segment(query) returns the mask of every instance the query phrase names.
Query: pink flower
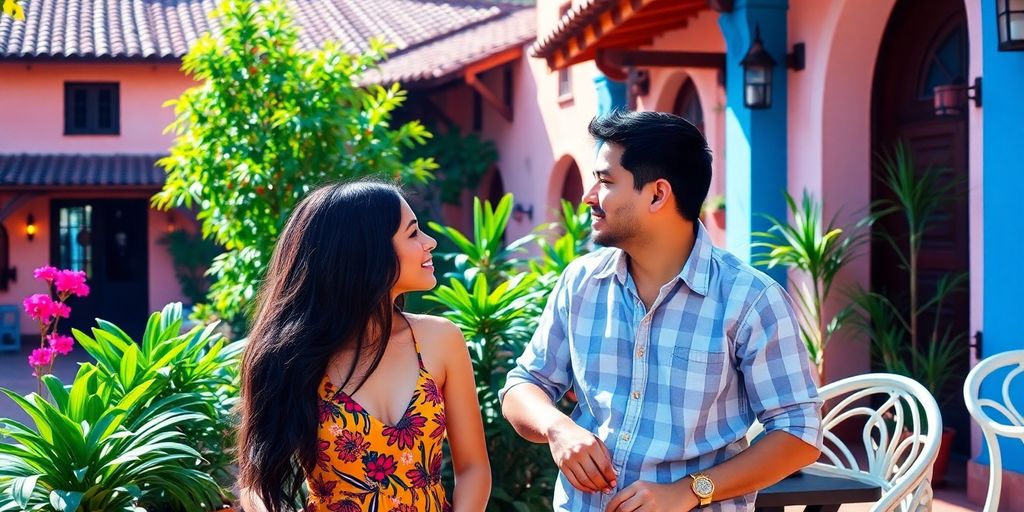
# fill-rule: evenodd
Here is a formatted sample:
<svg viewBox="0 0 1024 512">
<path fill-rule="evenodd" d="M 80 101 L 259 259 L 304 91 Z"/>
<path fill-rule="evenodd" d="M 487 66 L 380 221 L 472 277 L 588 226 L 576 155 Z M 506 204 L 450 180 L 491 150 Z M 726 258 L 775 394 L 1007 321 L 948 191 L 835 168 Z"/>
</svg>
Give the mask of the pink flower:
<svg viewBox="0 0 1024 512">
<path fill-rule="evenodd" d="M 40 367 L 49 366 L 53 361 L 56 352 L 50 348 L 37 348 L 32 351 L 28 359 L 30 366 L 35 367 Z"/>
<path fill-rule="evenodd" d="M 48 337 L 50 348 L 60 355 L 66 355 L 70 353 L 74 345 L 74 341 L 71 337 L 60 335 L 56 333 L 52 333 Z"/>
<path fill-rule="evenodd" d="M 24 299 L 23 304 L 25 311 L 31 318 L 46 322 L 52 317 L 52 306 L 53 302 L 51 298 L 48 294 L 34 294 Z"/>
<path fill-rule="evenodd" d="M 84 271 L 66 270 L 61 270 L 56 274 L 55 283 L 58 293 L 70 293 L 83 298 L 89 294 L 89 288 L 86 284 L 86 275 Z"/>
<path fill-rule="evenodd" d="M 51 310 L 52 316 L 64 318 L 68 318 L 71 311 L 70 307 L 62 302 L 53 302 Z"/>
<path fill-rule="evenodd" d="M 52 283 L 57 276 L 59 271 L 55 267 L 49 266 L 44 266 L 34 270 L 34 277 L 37 279 Z"/>
</svg>

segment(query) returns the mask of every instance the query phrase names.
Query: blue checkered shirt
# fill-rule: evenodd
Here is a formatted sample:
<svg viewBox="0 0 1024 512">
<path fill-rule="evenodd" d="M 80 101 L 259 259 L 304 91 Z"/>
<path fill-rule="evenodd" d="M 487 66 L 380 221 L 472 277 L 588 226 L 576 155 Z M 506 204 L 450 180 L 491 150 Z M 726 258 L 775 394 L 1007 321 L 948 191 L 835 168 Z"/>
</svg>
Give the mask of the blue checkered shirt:
<svg viewBox="0 0 1024 512">
<path fill-rule="evenodd" d="M 611 453 L 619 490 L 638 480 L 669 483 L 721 463 L 747 448 L 746 432 L 756 418 L 770 431 L 782 430 L 814 446 L 821 447 L 820 402 L 789 296 L 777 282 L 727 252 L 713 246 L 703 226 L 698 226 L 697 243 L 680 273 L 663 286 L 649 311 L 643 304 L 627 268 L 627 257 L 620 249 L 604 248 L 574 261 L 563 274 L 549 298 L 538 329 L 499 393 L 502 400 L 509 389 L 521 383 L 534 383 L 556 401 L 571 387 L 579 400 L 571 418 L 604 442 Z M 560 473 L 553 502 L 556 511 L 603 511 L 613 495 L 578 491 Z M 708 508 L 720 511 L 753 511 L 756 493 L 714 503 Z"/>
</svg>

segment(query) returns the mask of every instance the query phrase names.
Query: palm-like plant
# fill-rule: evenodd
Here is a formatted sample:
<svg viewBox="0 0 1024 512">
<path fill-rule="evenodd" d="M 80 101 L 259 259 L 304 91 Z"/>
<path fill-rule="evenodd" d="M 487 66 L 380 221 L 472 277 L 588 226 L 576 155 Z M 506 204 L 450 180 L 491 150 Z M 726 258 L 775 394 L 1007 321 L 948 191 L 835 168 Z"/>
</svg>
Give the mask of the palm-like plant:
<svg viewBox="0 0 1024 512">
<path fill-rule="evenodd" d="M 504 386 L 507 372 L 512 368 L 535 330 L 545 300 L 558 273 L 573 259 L 586 251 L 585 245 L 589 234 L 589 211 L 563 203 L 564 225 L 554 227 L 565 232 L 551 245 L 538 236 L 525 237 L 505 248 L 500 242 L 511 213 L 512 196 L 506 196 L 495 209 L 476 201 L 474 238 L 472 242 L 455 229 L 432 225 L 434 229 L 455 242 L 465 253 L 454 257 L 462 266 L 460 272 L 450 277 L 449 284 L 440 286 L 424 298 L 445 307 L 444 315 L 458 325 L 465 335 L 473 364 L 493 475 L 492 499 L 487 510 L 514 511 L 550 509 L 554 482 L 558 472 L 545 446 L 530 443 L 522 439 L 502 417 L 497 392 Z M 529 240 L 539 240 L 542 258 L 526 265 L 512 257 Z"/>
<path fill-rule="evenodd" d="M 858 256 L 867 234 L 863 228 L 873 222 L 874 216 L 868 216 L 848 232 L 839 227 L 835 215 L 823 226 L 822 206 L 805 190 L 800 205 L 787 192 L 785 196 L 789 211 L 793 219 L 791 223 L 766 215 L 772 226 L 767 231 L 753 233 L 760 240 L 751 246 L 766 249 L 756 256 L 755 263 L 771 268 L 780 265 L 799 271 L 805 279 L 789 279 L 797 299 L 797 309 L 801 335 L 810 357 L 817 370 L 819 384 L 825 382 L 825 352 L 829 341 L 851 316 L 852 307 L 844 307 L 831 318 L 825 318 L 824 307 L 831 294 L 834 279 L 847 263 Z"/>
<path fill-rule="evenodd" d="M 203 415 L 186 410 L 199 398 L 179 394 L 156 402 L 151 401 L 155 380 L 142 381 L 130 392 L 115 399 L 115 389 L 106 383 L 95 366 L 87 363 L 82 365 L 73 385 L 66 387 L 54 376 L 44 376 L 44 383 L 54 400 L 54 405 L 35 393 L 22 397 L 8 390 L 1 390 L 34 420 L 35 430 L 13 420 L 0 420 L 4 434 L 19 443 L 14 445 L 0 444 L 0 510 L 84 511 L 135 511 L 139 502 L 163 493 L 170 494 L 188 510 L 205 510 L 220 502 L 220 489 L 217 483 L 197 466 L 201 458 L 179 427 L 187 422 L 204 420 Z"/>
<path fill-rule="evenodd" d="M 552 243 L 545 236 L 537 236 L 536 241 L 542 252 L 541 258 L 537 260 L 532 260 L 528 262 L 529 267 L 532 272 L 542 275 L 553 275 L 557 278 L 573 260 L 588 252 L 589 236 L 592 220 L 589 206 L 583 203 L 575 207 L 570 202 L 563 199 L 561 203 L 561 221 L 552 223 L 539 227 L 538 231 L 554 232 L 557 237 Z"/>
<path fill-rule="evenodd" d="M 470 286 L 478 273 L 483 273 L 490 283 L 507 277 L 521 262 L 516 256 L 523 252 L 525 246 L 535 238 L 531 234 L 507 245 L 502 241 L 512 212 L 513 198 L 511 194 L 507 194 L 493 208 L 489 201 L 481 203 L 480 198 L 474 198 L 473 208 L 474 216 L 472 241 L 455 228 L 443 226 L 435 222 L 428 222 L 430 228 L 456 245 L 457 252 L 439 255 L 444 259 L 453 261 L 456 272 L 445 276 L 459 278 L 466 286 Z"/>
<path fill-rule="evenodd" d="M 966 332 L 955 332 L 951 325 L 943 323 L 942 308 L 950 297 L 964 288 L 968 278 L 968 273 L 949 273 L 939 276 L 932 296 L 923 298 L 919 289 L 920 255 L 922 244 L 931 227 L 938 209 L 954 198 L 960 183 L 955 180 L 943 180 L 944 169 L 933 167 L 918 169 L 909 151 L 903 143 L 898 143 L 892 151 L 880 155 L 881 172 L 879 179 L 895 199 L 878 204 L 878 216 L 897 214 L 906 228 L 906 235 L 898 237 L 885 231 L 878 232 L 877 236 L 891 247 L 900 267 L 907 272 L 907 297 L 894 297 L 888 290 L 870 291 L 859 290 L 852 295 L 862 314 L 856 324 L 871 338 L 876 358 L 886 370 L 915 378 L 937 397 L 943 396 L 940 392 L 954 374 L 953 369 L 966 350 Z M 931 314 L 932 326 L 921 326 L 921 318 Z"/>
<path fill-rule="evenodd" d="M 141 382 L 154 381 L 154 401 L 181 393 L 197 396 L 202 399 L 192 402 L 190 411 L 202 414 L 203 420 L 190 422 L 180 427 L 203 456 L 202 469 L 213 475 L 227 488 L 232 477 L 229 470 L 234 461 L 233 408 L 238 399 L 239 386 L 237 373 L 244 341 L 230 343 L 217 332 L 218 325 L 197 326 L 184 333 L 180 332 L 183 323 L 181 303 L 173 303 L 150 316 L 140 344 L 134 341 L 117 326 L 102 320 L 97 320 L 98 327 L 91 329 L 92 336 L 76 330 L 74 334 L 79 343 L 95 360 L 99 377 L 111 387 L 115 399 L 131 392 Z"/>
</svg>

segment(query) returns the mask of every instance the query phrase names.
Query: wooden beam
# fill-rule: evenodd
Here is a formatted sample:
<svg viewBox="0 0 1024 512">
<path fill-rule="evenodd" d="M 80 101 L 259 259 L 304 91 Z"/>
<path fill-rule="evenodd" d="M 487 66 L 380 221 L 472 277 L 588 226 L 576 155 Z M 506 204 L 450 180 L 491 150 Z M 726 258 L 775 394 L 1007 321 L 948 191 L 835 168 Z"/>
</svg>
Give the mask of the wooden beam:
<svg viewBox="0 0 1024 512">
<path fill-rule="evenodd" d="M 665 51 L 603 49 L 605 63 L 622 68 L 635 67 L 681 67 L 721 69 L 725 67 L 725 53 L 699 52 Z"/>
<path fill-rule="evenodd" d="M 606 77 L 612 80 L 621 82 L 626 80 L 628 77 L 628 72 L 621 66 L 616 65 L 607 60 L 607 50 L 602 49 L 598 49 L 594 60 L 597 67 Z"/>
</svg>

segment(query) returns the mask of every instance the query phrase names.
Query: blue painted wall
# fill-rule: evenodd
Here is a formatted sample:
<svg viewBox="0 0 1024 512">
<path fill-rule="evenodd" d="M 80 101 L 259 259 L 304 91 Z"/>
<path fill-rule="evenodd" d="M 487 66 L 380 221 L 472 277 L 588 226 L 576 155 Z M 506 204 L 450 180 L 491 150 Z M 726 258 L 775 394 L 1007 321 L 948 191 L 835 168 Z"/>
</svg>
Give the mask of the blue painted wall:
<svg viewBox="0 0 1024 512">
<path fill-rule="evenodd" d="M 1024 220 L 1021 215 L 1020 198 L 1024 190 L 1024 164 L 1020 157 L 1024 142 L 1024 52 L 1000 52 L 997 48 L 995 1 L 982 1 L 983 77 L 983 198 L 984 275 L 983 350 L 986 356 L 1009 350 L 1024 349 L 1024 330 L 1020 324 L 1021 310 L 1024 305 L 1024 273 L 1021 269 L 1021 256 L 1024 252 Z M 1001 442 L 1002 460 L 1006 469 L 1024 474 L 1024 447 L 1019 441 Z M 990 385 L 983 387 L 983 394 L 994 399 L 1000 396 L 998 385 Z M 1024 385 L 1015 390 L 1017 407 L 1024 403 Z M 987 462 L 987 454 L 984 450 L 980 461 Z"/>
<path fill-rule="evenodd" d="M 618 82 L 611 80 L 601 73 L 593 79 L 597 93 L 598 101 L 597 115 L 605 114 L 617 109 L 625 109 L 627 103 L 626 86 L 626 82 Z"/>
<path fill-rule="evenodd" d="M 767 214 L 783 220 L 787 215 L 784 194 L 787 188 L 787 72 L 785 57 L 788 51 L 787 36 L 787 18 L 788 0 L 738 0 L 733 12 L 721 15 L 719 22 L 727 46 L 726 69 L 726 132 L 725 136 L 727 249 L 746 261 L 751 261 L 751 233 L 766 230 L 770 225 L 760 214 Z M 773 72 L 772 105 L 769 109 L 753 110 L 744 107 L 743 69 L 740 64 L 752 43 L 757 25 L 766 49 L 777 62 Z M 786 270 L 780 267 L 768 272 L 779 282 L 785 284 Z"/>
</svg>

